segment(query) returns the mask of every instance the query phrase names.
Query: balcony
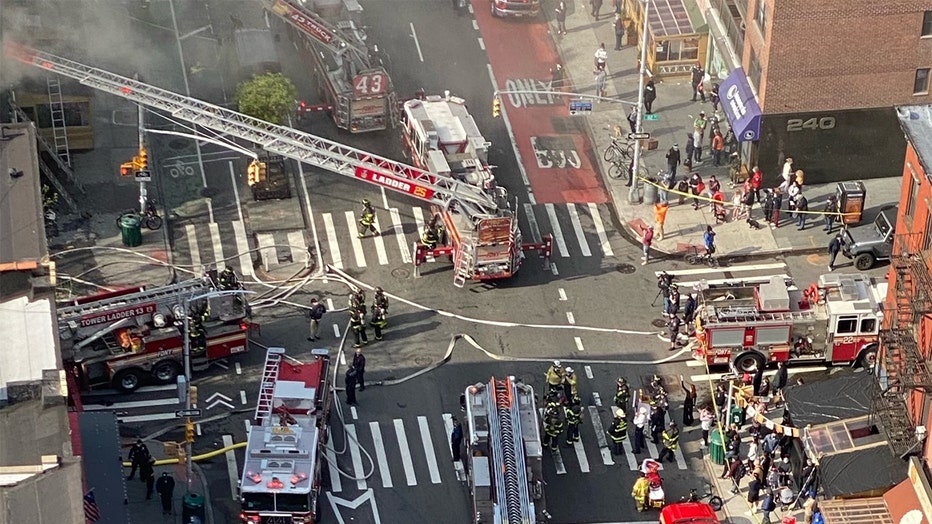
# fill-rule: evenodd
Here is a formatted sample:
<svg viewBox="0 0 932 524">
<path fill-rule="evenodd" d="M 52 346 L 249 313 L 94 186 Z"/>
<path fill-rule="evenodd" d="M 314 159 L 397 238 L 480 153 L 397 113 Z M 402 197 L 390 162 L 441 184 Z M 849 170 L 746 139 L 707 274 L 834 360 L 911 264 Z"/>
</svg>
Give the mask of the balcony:
<svg viewBox="0 0 932 524">
<path fill-rule="evenodd" d="M 743 16 L 737 0 L 711 0 L 710 4 L 714 8 L 718 10 L 720 20 L 725 30 L 725 35 L 729 40 L 733 46 L 740 60 L 744 50 L 744 38 L 745 34 Z"/>
</svg>

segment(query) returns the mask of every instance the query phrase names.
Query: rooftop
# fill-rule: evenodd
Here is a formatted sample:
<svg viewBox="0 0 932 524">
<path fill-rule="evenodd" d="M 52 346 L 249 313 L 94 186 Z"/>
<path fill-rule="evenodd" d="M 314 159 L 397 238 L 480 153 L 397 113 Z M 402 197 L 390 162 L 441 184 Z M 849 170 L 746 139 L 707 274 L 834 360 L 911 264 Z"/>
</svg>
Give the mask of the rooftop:
<svg viewBox="0 0 932 524">
<path fill-rule="evenodd" d="M 908 105 L 896 107 L 896 114 L 900 121 L 900 125 L 917 154 L 922 164 L 923 172 L 932 173 L 932 105 Z"/>
<path fill-rule="evenodd" d="M 48 256 L 48 252 L 45 238 L 40 177 L 38 166 L 38 155 L 36 147 L 35 129 L 32 124 L 1 124 L 0 129 L 0 191 L 0 265 L 9 263 L 40 260 Z"/>
</svg>

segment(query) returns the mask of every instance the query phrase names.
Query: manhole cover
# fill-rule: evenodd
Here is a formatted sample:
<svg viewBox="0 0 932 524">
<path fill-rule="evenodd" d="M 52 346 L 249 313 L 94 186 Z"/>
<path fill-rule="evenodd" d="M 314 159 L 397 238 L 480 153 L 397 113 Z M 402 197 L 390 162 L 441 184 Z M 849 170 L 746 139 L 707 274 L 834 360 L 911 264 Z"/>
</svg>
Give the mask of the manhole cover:
<svg viewBox="0 0 932 524">
<path fill-rule="evenodd" d="M 429 357 L 425 356 L 419 356 L 414 358 L 414 360 L 417 365 L 421 366 L 425 366 L 429 365 L 432 361 L 433 360 Z"/>
<path fill-rule="evenodd" d="M 188 148 L 190 143 L 191 142 L 187 140 L 175 139 L 170 141 L 168 145 L 172 149 L 179 150 L 183 150 Z"/>
<path fill-rule="evenodd" d="M 634 265 L 628 264 L 620 264 L 616 265 L 616 271 L 617 271 L 623 274 L 629 274 L 634 273 L 636 269 Z"/>
<path fill-rule="evenodd" d="M 396 268 L 391 271 L 392 276 L 398 279 L 406 279 L 410 277 L 410 272 L 408 269 L 400 268 Z"/>
<path fill-rule="evenodd" d="M 666 327 L 666 321 L 663 319 L 655 319 L 650 323 L 655 327 L 661 328 Z"/>
</svg>

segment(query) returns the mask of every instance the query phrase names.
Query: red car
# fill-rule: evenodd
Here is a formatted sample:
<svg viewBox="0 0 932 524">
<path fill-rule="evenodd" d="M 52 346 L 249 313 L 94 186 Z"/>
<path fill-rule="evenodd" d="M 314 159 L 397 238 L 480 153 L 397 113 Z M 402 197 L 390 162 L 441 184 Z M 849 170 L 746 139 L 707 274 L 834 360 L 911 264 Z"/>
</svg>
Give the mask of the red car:
<svg viewBox="0 0 932 524">
<path fill-rule="evenodd" d="M 719 524 L 719 520 L 715 511 L 711 505 L 703 502 L 676 502 L 665 505 L 660 512 L 660 524 Z"/>
</svg>

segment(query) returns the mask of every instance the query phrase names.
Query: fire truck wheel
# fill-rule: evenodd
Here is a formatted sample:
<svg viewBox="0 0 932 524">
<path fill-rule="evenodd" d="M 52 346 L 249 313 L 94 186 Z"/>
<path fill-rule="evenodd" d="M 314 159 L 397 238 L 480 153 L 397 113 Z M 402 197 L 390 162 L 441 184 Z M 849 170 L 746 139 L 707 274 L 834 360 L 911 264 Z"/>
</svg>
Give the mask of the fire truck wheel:
<svg viewBox="0 0 932 524">
<path fill-rule="evenodd" d="M 165 384 L 171 383 L 175 383 L 177 378 L 180 373 L 180 365 L 176 362 L 172 360 L 158 362 L 152 369 L 152 374 L 158 382 Z"/>
<path fill-rule="evenodd" d="M 114 387 L 123 392 L 129 393 L 134 391 L 140 387 L 142 379 L 142 370 L 135 368 L 120 370 L 114 377 L 113 382 Z"/>
<path fill-rule="evenodd" d="M 755 352 L 748 351 L 740 354 L 734 359 L 734 367 L 740 372 L 752 372 L 757 369 L 759 369 L 765 364 L 764 359 L 761 355 Z"/>
<path fill-rule="evenodd" d="M 870 371 L 874 368 L 876 361 L 878 351 L 878 347 L 875 345 L 871 345 L 862 349 L 862 350 L 858 360 L 858 365 L 865 370 Z"/>
<path fill-rule="evenodd" d="M 854 264 L 856 268 L 861 271 L 866 271 L 873 267 L 875 263 L 875 257 L 870 253 L 862 253 L 855 258 Z"/>
</svg>

